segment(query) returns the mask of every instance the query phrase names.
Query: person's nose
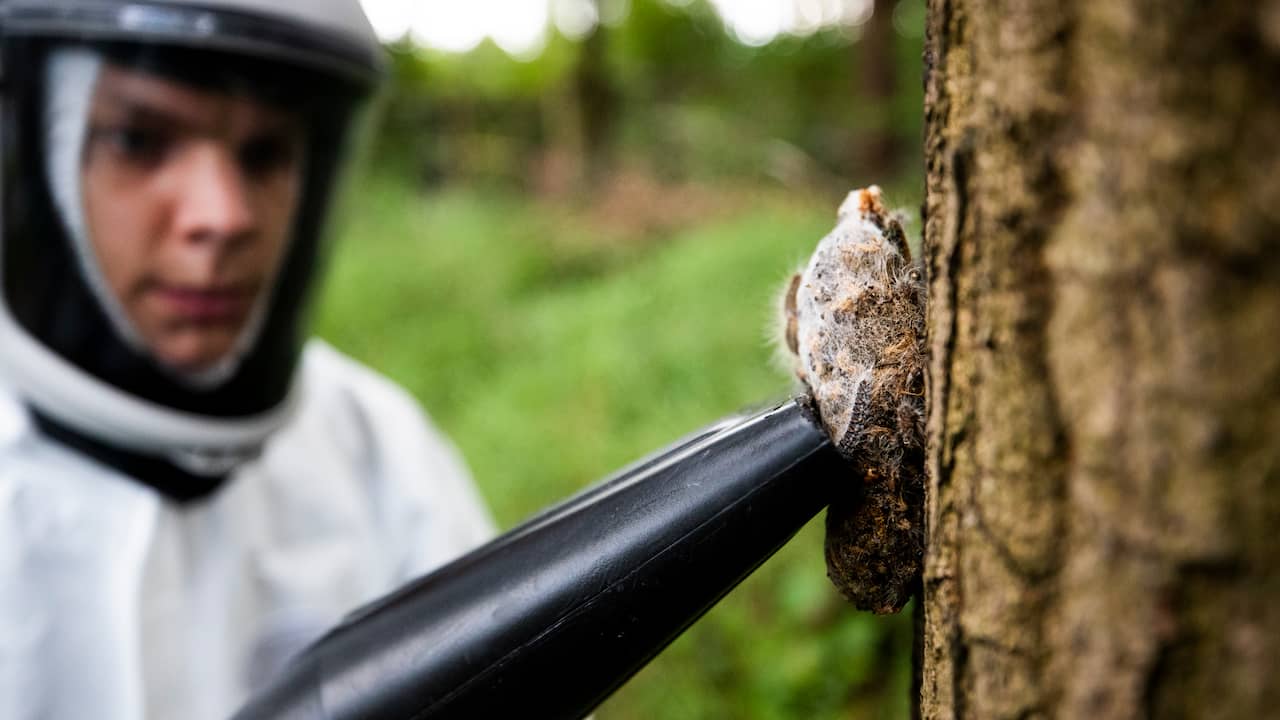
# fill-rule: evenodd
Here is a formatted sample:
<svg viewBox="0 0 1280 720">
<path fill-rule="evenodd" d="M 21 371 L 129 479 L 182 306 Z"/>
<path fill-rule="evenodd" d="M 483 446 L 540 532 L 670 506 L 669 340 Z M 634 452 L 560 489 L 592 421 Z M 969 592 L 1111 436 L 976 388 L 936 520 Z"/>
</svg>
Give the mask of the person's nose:
<svg viewBox="0 0 1280 720">
<path fill-rule="evenodd" d="M 227 245 L 239 243 L 252 236 L 257 220 L 246 179 L 234 154 L 224 148 L 213 146 L 192 149 L 179 187 L 174 219 L 174 229 L 181 240 L 202 244 Z"/>
</svg>

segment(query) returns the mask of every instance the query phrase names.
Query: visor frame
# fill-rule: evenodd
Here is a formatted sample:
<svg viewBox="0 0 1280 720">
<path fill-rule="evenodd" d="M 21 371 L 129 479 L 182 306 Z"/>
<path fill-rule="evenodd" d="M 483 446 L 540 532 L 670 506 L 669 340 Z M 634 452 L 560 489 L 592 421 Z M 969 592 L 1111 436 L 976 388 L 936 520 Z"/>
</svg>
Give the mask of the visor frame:
<svg viewBox="0 0 1280 720">
<path fill-rule="evenodd" d="M 379 45 L 296 18 L 204 5 L 170 5 L 141 2 L 106 3 L 83 0 L 50 3 L 46 0 L 18 0 L 0 5 L 0 31 L 6 36 L 69 41 L 152 43 L 218 51 L 289 63 L 338 77 L 366 89 L 376 87 L 386 72 L 386 59 Z"/>
</svg>

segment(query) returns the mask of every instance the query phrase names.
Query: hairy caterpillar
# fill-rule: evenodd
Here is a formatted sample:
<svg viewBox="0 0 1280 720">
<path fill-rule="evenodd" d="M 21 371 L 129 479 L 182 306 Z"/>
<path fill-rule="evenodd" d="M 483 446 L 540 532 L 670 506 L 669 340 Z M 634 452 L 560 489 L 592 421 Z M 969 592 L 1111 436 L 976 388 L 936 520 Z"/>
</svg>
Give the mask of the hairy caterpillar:
<svg viewBox="0 0 1280 720">
<path fill-rule="evenodd" d="M 921 268 L 912 262 L 902 225 L 883 206 L 879 187 L 852 191 L 839 208 L 837 226 L 821 240 L 804 270 L 791 279 L 783 302 L 784 340 L 795 373 L 811 396 L 826 430 L 841 453 L 857 467 L 851 482 L 833 500 L 827 514 L 825 552 L 829 578 L 856 607 L 878 613 L 897 612 L 908 601 L 918 585 L 923 557 L 924 319 L 925 290 Z"/>
</svg>

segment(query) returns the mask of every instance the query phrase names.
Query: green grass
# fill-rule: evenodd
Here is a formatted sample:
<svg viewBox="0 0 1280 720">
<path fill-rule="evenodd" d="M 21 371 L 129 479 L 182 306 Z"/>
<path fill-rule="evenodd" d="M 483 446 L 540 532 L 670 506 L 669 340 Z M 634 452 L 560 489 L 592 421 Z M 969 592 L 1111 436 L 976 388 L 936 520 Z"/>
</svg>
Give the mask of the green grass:
<svg viewBox="0 0 1280 720">
<path fill-rule="evenodd" d="M 704 223 L 639 237 L 592 227 L 578 212 L 542 206 L 501 191 L 454 189 L 426 196 L 393 176 L 372 176 L 358 182 L 318 311 L 318 331 L 340 348 L 389 375 L 409 389 L 461 448 L 501 526 L 506 528 L 642 455 L 725 414 L 788 395 L 792 385 L 772 361 L 771 308 L 780 284 L 833 223 L 831 208 L 762 194 Z M 844 605 L 823 575 L 820 520 L 815 522 L 598 710 L 600 720 L 652 718 L 797 718 L 902 717 L 906 715 L 910 622 L 904 617 L 882 619 L 856 613 Z"/>
</svg>

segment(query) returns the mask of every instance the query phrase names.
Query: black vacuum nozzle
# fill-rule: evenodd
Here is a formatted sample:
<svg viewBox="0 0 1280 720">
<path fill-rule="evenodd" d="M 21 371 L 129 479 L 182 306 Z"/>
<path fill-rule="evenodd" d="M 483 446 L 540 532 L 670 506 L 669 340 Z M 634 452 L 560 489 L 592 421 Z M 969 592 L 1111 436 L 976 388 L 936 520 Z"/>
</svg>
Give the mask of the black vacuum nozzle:
<svg viewBox="0 0 1280 720">
<path fill-rule="evenodd" d="M 538 516 L 458 560 L 361 609 L 299 656 L 278 681 L 244 707 L 235 719 L 335 720 L 520 717 L 582 718 L 774 552 L 826 504 L 841 471 L 841 458 L 800 401 L 790 401 L 771 410 L 719 423 L 644 460 Z"/>
</svg>

